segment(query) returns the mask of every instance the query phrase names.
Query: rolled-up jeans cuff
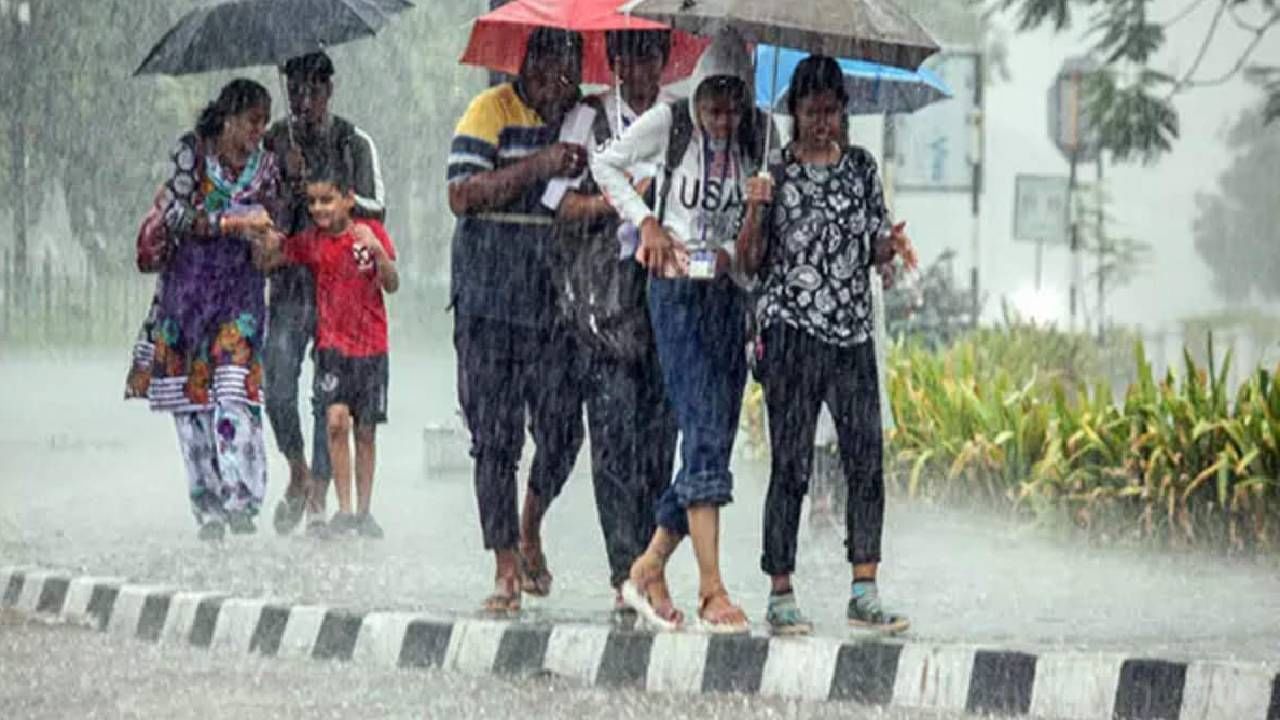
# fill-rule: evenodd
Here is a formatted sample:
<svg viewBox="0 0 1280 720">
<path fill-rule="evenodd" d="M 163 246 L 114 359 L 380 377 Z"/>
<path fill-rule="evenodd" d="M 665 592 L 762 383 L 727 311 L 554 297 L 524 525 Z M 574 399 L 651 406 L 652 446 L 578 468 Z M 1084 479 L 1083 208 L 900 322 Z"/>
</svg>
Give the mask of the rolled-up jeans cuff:
<svg viewBox="0 0 1280 720">
<path fill-rule="evenodd" d="M 853 552 L 851 551 L 847 553 L 847 560 L 851 565 L 880 564 L 882 560 L 880 552 L 871 553 L 859 552 Z"/>
<path fill-rule="evenodd" d="M 716 472 L 692 473 L 686 474 L 674 487 L 680 506 L 686 509 L 693 506 L 706 505 L 720 507 L 732 503 L 733 477 L 729 471 L 714 471 Z"/>
</svg>

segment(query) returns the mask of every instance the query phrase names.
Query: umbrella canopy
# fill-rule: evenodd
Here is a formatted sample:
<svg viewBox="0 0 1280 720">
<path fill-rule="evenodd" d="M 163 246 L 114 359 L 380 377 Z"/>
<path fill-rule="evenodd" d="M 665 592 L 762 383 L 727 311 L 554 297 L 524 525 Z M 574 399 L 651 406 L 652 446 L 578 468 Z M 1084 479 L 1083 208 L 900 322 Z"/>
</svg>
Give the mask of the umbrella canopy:
<svg viewBox="0 0 1280 720">
<path fill-rule="evenodd" d="M 913 71 L 860 60 L 838 59 L 838 64 L 843 72 L 846 91 L 849 96 L 848 114 L 856 115 L 909 114 L 938 101 L 952 97 L 952 90 L 937 74 L 923 67 Z M 756 96 L 757 106 L 785 111 L 790 80 L 797 66 L 809 54 L 799 51 L 762 45 L 756 50 Z M 776 55 L 778 67 L 779 88 L 771 90 L 771 77 Z"/>
<path fill-rule="evenodd" d="M 179 75 L 263 65 L 281 65 L 289 59 L 353 40 L 373 35 L 387 23 L 391 15 L 414 6 L 407 0 L 230 0 L 216 4 L 203 6 L 191 11 L 163 36 L 134 74 L 156 74 Z"/>
<path fill-rule="evenodd" d="M 551 27 L 580 32 L 584 36 L 583 81 L 588 84 L 612 84 L 614 79 L 608 63 L 605 35 L 610 30 L 671 30 L 661 23 L 621 14 L 617 10 L 621 0 L 514 0 L 478 18 L 473 25 L 468 45 L 461 59 L 462 63 L 514 75 L 518 73 L 522 64 L 529 35 L 538 27 Z M 689 76 L 708 42 L 689 33 L 673 32 L 671 54 L 663 79 L 664 84 Z"/>
<path fill-rule="evenodd" d="M 882 64 L 914 70 L 928 57 L 939 50 L 939 46 L 924 28 L 891 0 L 633 0 L 622 7 L 622 11 L 668 24 L 675 28 L 701 34 L 711 34 L 724 24 L 737 28 L 749 41 L 798 49 L 830 56 L 862 59 Z"/>
</svg>

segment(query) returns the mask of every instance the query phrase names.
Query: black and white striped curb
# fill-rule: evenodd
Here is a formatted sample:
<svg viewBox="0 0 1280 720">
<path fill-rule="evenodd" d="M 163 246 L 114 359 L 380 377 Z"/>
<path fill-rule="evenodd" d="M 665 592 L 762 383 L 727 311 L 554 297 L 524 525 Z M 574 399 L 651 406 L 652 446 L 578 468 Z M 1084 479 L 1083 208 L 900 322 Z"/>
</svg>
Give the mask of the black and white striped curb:
<svg viewBox="0 0 1280 720">
<path fill-rule="evenodd" d="M 467 673 L 509 675 L 549 672 L 600 687 L 688 693 L 730 692 L 813 700 L 846 700 L 871 705 L 961 711 L 1007 716 L 1082 718 L 1280 720 L 1280 677 L 1275 668 L 1257 664 L 1170 661 L 1078 652 L 1031 653 L 912 642 L 844 642 L 829 638 L 779 638 L 626 631 L 602 625 L 529 623 L 459 618 L 404 612 L 368 612 L 231 597 L 217 592 L 188 592 L 165 586 L 133 584 L 119 578 L 81 577 L 35 568 L 0 568 L 1 605 L 25 614 L 58 616 L 72 622 L 90 622 L 104 632 L 131 638 L 267 656 L 335 660 L 403 668 L 438 668 Z"/>
</svg>

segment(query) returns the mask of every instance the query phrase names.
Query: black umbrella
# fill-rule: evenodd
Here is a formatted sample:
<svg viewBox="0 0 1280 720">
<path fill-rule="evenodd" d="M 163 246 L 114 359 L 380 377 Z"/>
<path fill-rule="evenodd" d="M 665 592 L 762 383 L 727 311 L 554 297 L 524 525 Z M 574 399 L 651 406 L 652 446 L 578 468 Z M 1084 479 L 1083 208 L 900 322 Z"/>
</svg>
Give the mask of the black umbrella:
<svg viewBox="0 0 1280 720">
<path fill-rule="evenodd" d="M 134 73 L 178 75 L 264 65 L 282 65 L 289 59 L 374 34 L 385 26 L 391 16 L 414 6 L 407 0 L 230 0 L 192 10 L 164 35 Z"/>
<path fill-rule="evenodd" d="M 938 44 L 920 24 L 891 0 L 630 0 L 620 11 L 668 24 L 675 28 L 705 35 L 724 25 L 733 26 L 750 41 L 843 58 L 860 59 L 915 71 L 925 59 L 939 50 Z"/>
</svg>

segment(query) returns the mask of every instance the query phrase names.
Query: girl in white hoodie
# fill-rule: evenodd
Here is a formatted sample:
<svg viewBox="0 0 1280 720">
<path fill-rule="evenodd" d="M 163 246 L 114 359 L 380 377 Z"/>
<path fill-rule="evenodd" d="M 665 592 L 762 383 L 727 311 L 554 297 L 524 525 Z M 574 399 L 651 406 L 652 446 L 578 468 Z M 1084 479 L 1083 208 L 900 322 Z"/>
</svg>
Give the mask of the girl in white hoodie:
<svg viewBox="0 0 1280 720">
<path fill-rule="evenodd" d="M 623 587 L 623 599 L 657 628 L 672 629 L 681 623 L 682 615 L 672 607 L 665 582 L 665 563 L 686 534 L 691 536 L 699 568 L 699 620 L 711 632 L 747 632 L 746 614 L 729 599 L 719 568 L 719 508 L 732 501 L 733 478 L 729 468 L 746 378 L 746 297 L 736 278 L 735 242 L 748 186 L 760 165 L 761 136 L 767 124 L 752 108 L 752 60 L 741 37 L 730 30 L 718 35 L 701 59 L 693 77 L 694 96 L 687 102 L 659 105 L 640 117 L 620 139 L 592 158 L 592 170 L 610 202 L 624 218 L 640 228 L 641 241 L 636 258 L 651 271 L 650 314 L 667 392 L 676 413 L 681 436 L 681 469 L 657 506 L 658 529 L 645 553 L 636 560 Z M 658 177 L 656 209 L 649 206 L 633 186 L 627 170 L 645 166 L 664 166 Z"/>
</svg>

